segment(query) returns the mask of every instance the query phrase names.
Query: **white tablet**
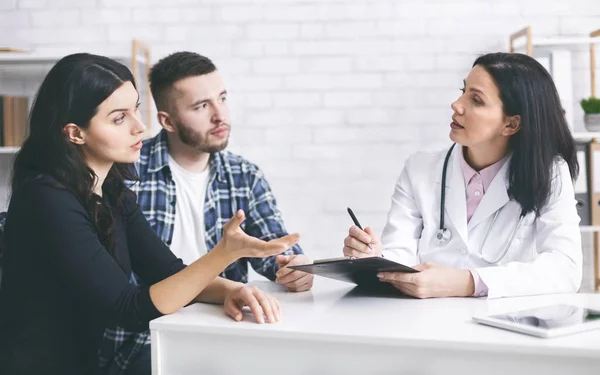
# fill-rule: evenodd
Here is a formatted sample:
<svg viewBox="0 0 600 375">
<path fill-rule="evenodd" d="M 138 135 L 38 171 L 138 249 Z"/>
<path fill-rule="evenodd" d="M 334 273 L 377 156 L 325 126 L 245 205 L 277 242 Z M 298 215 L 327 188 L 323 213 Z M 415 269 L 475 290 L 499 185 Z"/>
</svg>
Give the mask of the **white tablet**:
<svg viewBox="0 0 600 375">
<path fill-rule="evenodd" d="M 600 309 L 592 309 L 588 308 L 562 304 L 558 304 L 525 310 L 496 315 L 473 317 L 476 322 L 487 325 L 514 331 L 539 337 L 546 338 L 564 335 L 600 328 Z"/>
</svg>

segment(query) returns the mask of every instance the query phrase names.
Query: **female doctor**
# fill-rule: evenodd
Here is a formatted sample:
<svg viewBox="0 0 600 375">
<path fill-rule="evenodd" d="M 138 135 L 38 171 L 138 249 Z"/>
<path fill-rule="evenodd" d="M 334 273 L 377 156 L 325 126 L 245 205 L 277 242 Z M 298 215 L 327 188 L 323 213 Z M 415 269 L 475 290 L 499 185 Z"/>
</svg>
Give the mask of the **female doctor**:
<svg viewBox="0 0 600 375">
<path fill-rule="evenodd" d="M 572 182 L 579 173 L 574 141 L 566 122 L 558 94 L 551 77 L 543 67 L 532 58 L 521 54 L 494 53 L 481 56 L 475 62 L 461 89 L 462 93 L 451 106 L 453 114 L 450 126 L 450 139 L 456 144 L 438 153 L 418 153 L 407 160 L 392 197 L 392 203 L 381 239 L 369 228 L 351 227 L 344 243 L 344 255 L 353 257 L 382 256 L 415 268 L 419 273 L 382 272 L 378 275 L 381 281 L 389 283 L 404 293 L 419 298 L 463 296 L 487 296 L 491 298 L 578 291 L 582 275 L 582 259 L 581 240 Z"/>
</svg>

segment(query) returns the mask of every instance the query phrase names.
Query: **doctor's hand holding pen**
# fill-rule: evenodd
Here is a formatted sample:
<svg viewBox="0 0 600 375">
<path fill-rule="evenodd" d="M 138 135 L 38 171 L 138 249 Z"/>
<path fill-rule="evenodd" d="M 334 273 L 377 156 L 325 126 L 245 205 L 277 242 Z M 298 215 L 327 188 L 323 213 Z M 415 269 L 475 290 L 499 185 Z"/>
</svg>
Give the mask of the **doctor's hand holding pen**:
<svg viewBox="0 0 600 375">
<path fill-rule="evenodd" d="M 366 227 L 363 231 L 358 225 L 354 225 L 349 229 L 349 233 L 344 242 L 343 252 L 345 256 L 357 258 L 373 257 L 382 255 L 382 247 L 383 247 L 378 235 L 369 227 Z"/>
<path fill-rule="evenodd" d="M 344 256 L 356 258 L 363 258 L 368 257 L 381 256 L 383 247 L 379 238 L 369 226 L 363 229 L 351 208 L 348 207 L 347 210 L 354 224 L 349 230 L 349 235 L 345 238 L 343 250 Z"/>
</svg>

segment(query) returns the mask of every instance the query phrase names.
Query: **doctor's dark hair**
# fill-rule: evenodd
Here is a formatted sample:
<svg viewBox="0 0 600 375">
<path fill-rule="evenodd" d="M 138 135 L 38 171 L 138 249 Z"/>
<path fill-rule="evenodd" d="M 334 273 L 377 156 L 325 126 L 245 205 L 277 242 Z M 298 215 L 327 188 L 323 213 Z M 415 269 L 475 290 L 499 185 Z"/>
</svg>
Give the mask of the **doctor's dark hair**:
<svg viewBox="0 0 600 375">
<path fill-rule="evenodd" d="M 174 84 L 178 81 L 189 77 L 205 75 L 216 71 L 217 69 L 213 62 L 208 58 L 193 52 L 182 51 L 171 54 L 161 59 L 151 68 L 149 76 L 150 86 L 151 91 L 158 110 L 169 112 L 170 104 L 169 98 Z"/>
<path fill-rule="evenodd" d="M 53 66 L 44 79 L 36 95 L 29 118 L 29 136 L 16 156 L 13 167 L 11 189 L 13 195 L 34 179 L 72 192 L 86 209 L 98 233 L 100 241 L 113 258 L 116 238 L 114 222 L 109 205 L 122 207 L 122 201 L 126 194 L 133 194 L 125 185 L 124 180 L 137 180 L 135 170 L 131 164 L 114 163 L 103 183 L 103 199 L 94 193 L 94 187 L 97 176 L 87 163 L 81 146 L 70 141 L 64 131 L 65 125 L 72 123 L 83 129 L 88 129 L 91 120 L 97 113 L 99 105 L 126 82 L 130 82 L 135 86 L 133 76 L 127 67 L 106 57 L 83 53 L 79 53 L 64 57 Z"/>
<path fill-rule="evenodd" d="M 545 68 L 533 58 L 523 54 L 511 53 L 492 53 L 478 57 L 472 66 L 481 66 L 491 75 L 499 90 L 505 116 L 519 115 L 521 127 L 519 131 L 510 137 L 509 143 L 512 153 L 509 168 L 509 195 L 521 205 L 523 215 L 534 211 L 537 217 L 549 198 L 552 190 L 552 184 L 557 172 L 554 168 L 555 159 L 560 156 L 568 165 L 572 180 L 576 179 L 579 172 L 575 143 L 567 124 L 558 93 L 552 78 Z"/>
</svg>

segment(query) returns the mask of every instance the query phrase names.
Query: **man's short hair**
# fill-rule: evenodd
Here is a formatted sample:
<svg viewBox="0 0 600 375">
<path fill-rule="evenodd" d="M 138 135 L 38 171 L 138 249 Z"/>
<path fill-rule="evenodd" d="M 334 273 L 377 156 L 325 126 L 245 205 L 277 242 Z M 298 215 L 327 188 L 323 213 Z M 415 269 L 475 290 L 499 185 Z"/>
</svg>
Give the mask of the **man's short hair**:
<svg viewBox="0 0 600 375">
<path fill-rule="evenodd" d="M 169 107 L 169 97 L 175 83 L 181 79 L 208 74 L 218 70 L 210 59 L 206 57 L 193 52 L 183 52 L 177 52 L 167 56 L 158 61 L 151 69 L 149 75 L 150 87 L 154 100 L 159 111 L 168 111 Z"/>
</svg>

